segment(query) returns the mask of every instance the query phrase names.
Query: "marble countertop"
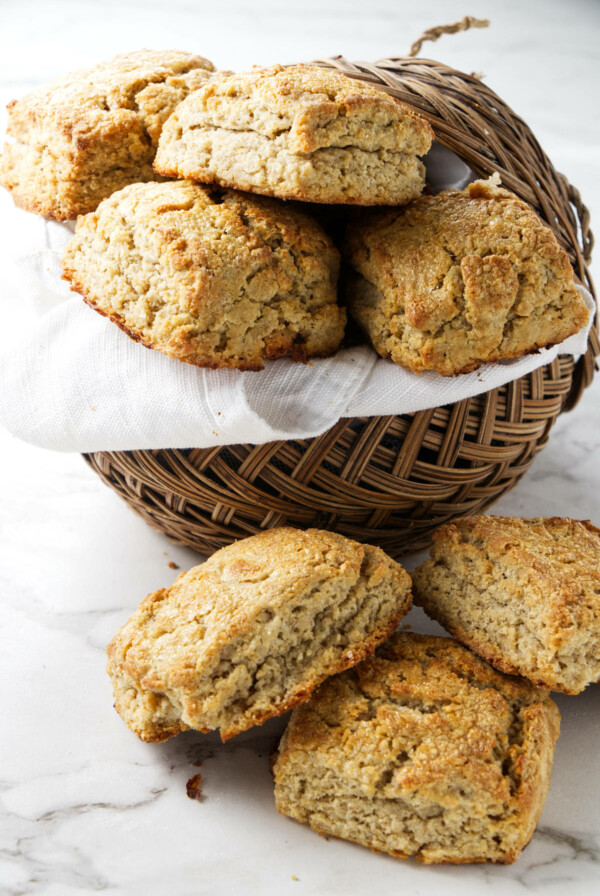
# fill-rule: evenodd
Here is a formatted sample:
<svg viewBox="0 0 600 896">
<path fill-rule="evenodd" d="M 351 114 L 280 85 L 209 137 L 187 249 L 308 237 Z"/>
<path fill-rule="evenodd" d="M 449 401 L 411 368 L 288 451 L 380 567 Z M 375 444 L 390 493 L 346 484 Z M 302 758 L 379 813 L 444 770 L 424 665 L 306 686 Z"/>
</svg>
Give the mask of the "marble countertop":
<svg viewBox="0 0 600 896">
<path fill-rule="evenodd" d="M 42 451 L 1 432 L 0 589 L 2 716 L 0 732 L 0 894 L 59 896 L 97 892 L 122 896 L 222 896 L 241 893 L 286 896 L 426 894 L 588 894 L 600 892 L 600 687 L 594 686 L 578 697 L 557 697 L 563 719 L 549 798 L 533 841 L 514 866 L 425 867 L 375 854 L 347 843 L 322 838 L 275 812 L 267 758 L 284 724 L 277 720 L 222 745 L 215 736 L 188 732 L 160 746 L 139 743 L 114 712 L 103 650 L 109 639 L 147 592 L 172 583 L 172 563 L 185 570 L 199 558 L 146 527 L 76 456 Z M 593 213 L 600 214 L 600 122 L 590 111 L 599 72 L 597 44 L 600 8 L 594 0 L 520 2 L 433 0 L 419 6 L 404 0 L 373 0 L 369 4 L 324 0 L 204 3 L 97 0 L 25 0 L 3 4 L 0 37 L 0 100 L 6 100 L 71 69 L 141 46 L 195 48 L 225 67 L 241 68 L 255 62 L 293 61 L 341 53 L 354 60 L 403 54 L 424 28 L 461 18 L 466 13 L 492 18 L 492 29 L 449 37 L 422 52 L 465 71 L 484 71 L 487 80 L 529 123 L 554 162 L 582 192 Z M 600 380 L 599 376 L 574 411 L 558 420 L 549 442 L 519 486 L 494 506 L 494 512 L 518 515 L 571 515 L 600 523 Z M 188 799 L 185 782 L 201 771 L 203 799 Z M 419 631 L 435 630 L 415 609 L 407 620 Z M 9 326 L 3 326 L 0 341 L 8 339 L 19 324 L 17 308 Z"/>
</svg>

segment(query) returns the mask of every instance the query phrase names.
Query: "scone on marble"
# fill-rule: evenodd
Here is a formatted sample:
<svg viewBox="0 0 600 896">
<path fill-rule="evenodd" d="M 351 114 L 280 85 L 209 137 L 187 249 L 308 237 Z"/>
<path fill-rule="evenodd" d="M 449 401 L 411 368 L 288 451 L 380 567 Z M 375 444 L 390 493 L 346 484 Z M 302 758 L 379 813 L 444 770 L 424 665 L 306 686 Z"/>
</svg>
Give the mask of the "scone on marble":
<svg viewBox="0 0 600 896">
<path fill-rule="evenodd" d="M 406 208 L 376 213 L 348 227 L 347 256 L 353 271 L 347 279 L 348 311 L 361 326 L 379 355 L 415 372 L 432 370 L 446 376 L 473 371 L 485 362 L 517 357 L 563 341 L 586 325 L 590 313 L 574 284 L 573 269 L 552 232 L 523 201 L 490 181 L 478 181 L 463 191 L 446 191 L 434 196 L 422 196 Z"/>
<path fill-rule="evenodd" d="M 202 367 L 260 370 L 266 359 L 288 356 L 299 361 L 334 354 L 344 334 L 345 310 L 337 304 L 338 253 L 328 236 L 311 218 L 284 205 L 232 191 L 221 192 L 189 181 L 132 184 L 103 201 L 95 212 L 80 218 L 63 260 L 63 276 L 91 307 L 108 317 L 134 339 L 173 358 Z"/>
<path fill-rule="evenodd" d="M 503 675 L 451 639 L 404 633 L 395 635 L 373 656 L 347 672 L 326 681 L 308 702 L 294 710 L 274 763 L 275 797 L 278 810 L 324 834 L 342 838 L 403 858 L 414 856 L 423 863 L 513 862 L 530 839 L 540 817 L 549 786 L 554 750 L 560 727 L 559 710 L 547 694 L 520 680 Z"/>
<path fill-rule="evenodd" d="M 115 706 L 131 730 L 145 741 L 160 742 L 190 727 L 204 732 L 219 728 L 223 741 L 304 701 L 324 678 L 358 663 L 391 634 L 411 605 L 410 578 L 401 566 L 376 547 L 361 544 L 325 530 L 271 529 L 219 550 L 209 560 L 180 576 L 171 587 L 148 596 L 107 648 L 115 696 Z"/>
<path fill-rule="evenodd" d="M 163 175 L 184 177 L 281 198 L 322 203 L 347 203 L 363 205 L 394 205 L 408 202 L 422 192 L 425 182 L 425 168 L 419 158 L 429 150 L 433 136 L 429 123 L 383 91 L 339 73 L 313 66 L 300 65 L 287 68 L 279 66 L 232 75 L 204 86 L 178 108 L 161 135 L 154 168 Z"/>
<path fill-rule="evenodd" d="M 435 533 L 430 558 L 413 573 L 414 600 L 456 638 L 501 670 L 522 676 L 543 687 L 571 694 L 579 693 L 590 683 L 600 680 L 600 531 L 589 522 L 558 518 L 532 519 L 479 516 L 444 524 Z"/>
<path fill-rule="evenodd" d="M 69 75 L 8 105 L 8 134 L 11 140 L 5 144 L 0 161 L 0 182 L 11 191 L 16 204 L 29 211 L 62 221 L 93 211 L 101 200 L 130 183 L 157 179 L 152 166 L 162 126 L 177 104 L 190 92 L 204 84 L 214 70 L 212 63 L 200 56 L 178 51 L 144 51 L 116 56 L 112 61 Z"/>
</svg>

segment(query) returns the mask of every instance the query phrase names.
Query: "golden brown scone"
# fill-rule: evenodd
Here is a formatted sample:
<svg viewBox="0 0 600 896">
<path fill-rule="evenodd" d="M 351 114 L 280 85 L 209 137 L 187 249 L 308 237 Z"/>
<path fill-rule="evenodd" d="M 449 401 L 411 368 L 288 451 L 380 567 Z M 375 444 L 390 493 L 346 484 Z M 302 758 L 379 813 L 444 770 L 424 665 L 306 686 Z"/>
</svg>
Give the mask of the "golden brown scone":
<svg viewBox="0 0 600 896">
<path fill-rule="evenodd" d="M 359 322 L 380 355 L 416 372 L 433 370 L 445 376 L 473 371 L 483 363 L 517 357 L 563 341 L 586 325 L 589 313 L 575 285 L 569 260 L 553 233 L 523 201 L 490 182 L 478 181 L 463 191 L 446 191 L 434 196 L 422 196 L 406 208 L 374 214 L 348 228 L 347 257 L 354 270 L 346 282 L 349 313 Z"/>
<path fill-rule="evenodd" d="M 502 675 L 451 639 L 404 633 L 394 635 L 372 658 L 325 682 L 307 703 L 295 710 L 284 734 L 274 766 L 276 806 L 281 813 L 308 824 L 321 834 L 337 836 L 403 858 L 414 856 L 423 863 L 513 862 L 529 841 L 538 822 L 549 787 L 554 748 L 560 725 L 559 710 L 547 694 L 520 680 Z"/>
<path fill-rule="evenodd" d="M 325 677 L 357 664 L 391 634 L 411 605 L 410 576 L 379 548 L 361 544 L 334 533 L 313 529 L 302 531 L 284 528 L 269 530 L 219 550 L 206 562 L 179 577 L 171 588 L 149 595 L 108 646 L 109 672 L 113 680 L 116 708 L 130 728 L 144 741 L 162 741 L 190 727 L 204 732 L 219 728 L 223 741 L 304 701 Z"/>
<path fill-rule="evenodd" d="M 339 255 L 328 236 L 311 218 L 280 203 L 231 191 L 222 192 L 188 181 L 130 185 L 102 202 L 96 212 L 79 219 L 63 260 L 63 275 L 94 309 L 107 316 L 134 339 L 169 356 L 202 367 L 261 370 L 266 359 L 289 356 L 298 361 L 330 355 L 336 351 L 344 334 L 345 310 L 336 304 Z"/>
<path fill-rule="evenodd" d="M 426 121 L 383 91 L 339 73 L 312 66 L 300 65 L 286 68 L 279 66 L 233 75 L 207 85 L 181 105 L 161 136 L 154 168 L 162 174 L 183 177 L 283 198 L 322 203 L 347 203 L 365 205 L 405 203 L 421 194 L 425 181 L 425 169 L 418 157 L 428 152 L 434 134 Z"/>
<path fill-rule="evenodd" d="M 9 104 L 8 134 L 13 140 L 5 144 L 0 161 L 0 182 L 12 192 L 15 203 L 29 211 L 63 221 L 94 210 L 101 200 L 130 183 L 158 179 L 151 166 L 162 126 L 177 104 L 190 92 L 206 82 L 214 70 L 212 63 L 200 56 L 178 51 L 144 51 L 116 56 L 112 61 L 70 75 Z"/>
<path fill-rule="evenodd" d="M 431 557 L 413 573 L 415 601 L 457 638 L 499 669 L 523 676 L 539 686 L 572 694 L 579 693 L 590 683 L 600 680 L 600 531 L 589 522 L 558 518 L 530 519 L 478 516 L 445 524 L 435 531 Z"/>
</svg>

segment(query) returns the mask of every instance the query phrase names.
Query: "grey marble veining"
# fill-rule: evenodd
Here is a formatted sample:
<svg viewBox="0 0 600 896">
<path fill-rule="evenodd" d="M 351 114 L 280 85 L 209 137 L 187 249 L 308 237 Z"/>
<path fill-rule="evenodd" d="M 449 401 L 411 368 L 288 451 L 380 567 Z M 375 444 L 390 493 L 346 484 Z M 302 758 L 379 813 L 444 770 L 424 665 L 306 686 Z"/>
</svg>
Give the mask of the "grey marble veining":
<svg viewBox="0 0 600 896">
<path fill-rule="evenodd" d="M 95 892 L 121 896 L 223 896 L 237 894 L 324 896 L 336 894 L 506 896 L 534 893 L 576 896 L 600 892 L 600 687 L 591 687 L 579 697 L 558 697 L 563 721 L 549 797 L 533 840 L 515 866 L 425 867 L 375 854 L 350 844 L 323 838 L 275 813 L 268 759 L 286 720 L 275 720 L 222 745 L 216 736 L 188 732 L 162 745 L 143 745 L 127 729 L 112 708 L 111 686 L 104 670 L 104 646 L 145 594 L 174 580 L 171 560 L 184 570 L 199 559 L 148 528 L 77 457 L 43 452 L 0 432 L 0 626 L 3 646 L 0 652 L 0 895 L 70 896 Z M 195 48 L 225 65 L 240 68 L 255 62 L 291 61 L 342 52 L 350 58 L 371 59 L 404 52 L 424 28 L 470 14 L 492 18 L 492 30 L 446 38 L 423 53 L 468 71 L 483 71 L 489 83 L 528 120 L 555 163 L 581 189 L 593 215 L 600 212 L 600 123 L 591 111 L 598 74 L 599 4 L 590 0 L 522 2 L 434 0 L 417 8 L 406 0 L 375 0 L 368 4 L 327 0 L 286 4 L 273 0 L 216 4 L 176 1 L 166 6 L 150 0 L 24 1 L 3 3 L 0 36 L 0 98 L 7 99 L 66 70 L 139 46 Z M 493 512 L 521 515 L 570 515 L 600 522 L 600 376 L 573 412 L 559 419 L 546 446 L 519 485 L 496 505 Z M 25 324 L 14 301 L 12 314 L 3 323 L 0 340 Z M 185 782 L 201 773 L 202 800 L 188 799 Z M 436 630 L 416 609 L 407 620 L 418 631 Z M 0 277 L 0 288 L 10 294 L 14 284 Z"/>
</svg>

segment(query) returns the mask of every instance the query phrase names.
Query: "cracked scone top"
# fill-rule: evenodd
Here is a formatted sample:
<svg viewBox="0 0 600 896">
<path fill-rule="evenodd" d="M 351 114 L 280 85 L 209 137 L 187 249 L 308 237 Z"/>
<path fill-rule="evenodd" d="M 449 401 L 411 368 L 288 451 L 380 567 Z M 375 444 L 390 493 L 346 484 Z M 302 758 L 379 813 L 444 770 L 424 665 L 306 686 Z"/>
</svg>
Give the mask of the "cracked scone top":
<svg viewBox="0 0 600 896">
<path fill-rule="evenodd" d="M 348 312 L 357 320 L 380 355 L 417 372 L 432 370 L 447 376 L 476 370 L 482 363 L 517 357 L 563 341 L 586 325 L 589 313 L 576 287 L 569 259 L 552 232 L 522 200 L 490 182 L 478 181 L 463 191 L 447 191 L 434 196 L 422 196 L 404 209 L 376 213 L 348 227 L 347 256 L 354 271 L 347 279 Z"/>
<path fill-rule="evenodd" d="M 345 310 L 336 304 L 339 255 L 326 233 L 308 216 L 272 201 L 232 191 L 223 192 L 187 181 L 130 185 L 102 202 L 96 212 L 80 218 L 63 260 L 63 275 L 94 309 L 109 317 L 132 338 L 171 357 L 202 367 L 260 370 L 266 359 L 289 356 L 299 361 L 334 354 L 344 334 Z"/>
<path fill-rule="evenodd" d="M 283 198 L 322 203 L 377 204 L 392 205 L 408 202 L 423 191 L 426 170 L 418 157 L 428 152 L 434 135 L 428 123 L 385 92 L 341 74 L 313 66 L 301 65 L 287 68 L 280 66 L 232 75 L 204 87 L 181 105 L 162 133 L 155 163 L 156 171 L 169 176 L 178 176 Z"/>
<path fill-rule="evenodd" d="M 424 863 L 513 862 L 532 836 L 549 788 L 554 748 L 561 722 L 557 706 L 546 694 L 520 680 L 506 677 L 451 639 L 404 633 L 394 635 L 373 657 L 324 683 L 308 702 L 294 710 L 274 761 L 275 797 L 278 810 L 324 834 L 337 836 L 403 858 L 415 856 Z"/>
<path fill-rule="evenodd" d="M 0 182 L 12 192 L 15 203 L 29 211 L 60 220 L 67 220 L 94 210 L 101 200 L 130 183 L 157 179 L 152 164 L 162 126 L 177 104 L 206 81 L 214 71 L 212 63 L 200 56 L 178 51 L 143 51 L 118 56 L 109 62 L 74 73 L 9 104 L 8 134 L 13 140 L 6 143 L 0 161 Z"/>
<path fill-rule="evenodd" d="M 391 634 L 411 605 L 410 576 L 379 548 L 361 544 L 334 533 L 312 529 L 304 531 L 282 528 L 269 530 L 223 548 L 204 563 L 179 576 L 171 588 L 150 594 L 112 641 L 107 650 L 117 712 L 143 741 L 162 741 L 190 727 L 204 732 L 219 728 L 223 740 L 282 713 L 304 700 L 324 678 L 353 665 L 368 655 Z"/>
<path fill-rule="evenodd" d="M 579 693 L 589 684 L 600 680 L 600 530 L 588 522 L 562 518 L 528 519 L 488 516 L 477 516 L 442 525 L 434 534 L 431 557 L 413 573 L 415 601 L 459 640 L 502 671 L 520 675 L 541 686 L 566 693 Z"/>
</svg>

